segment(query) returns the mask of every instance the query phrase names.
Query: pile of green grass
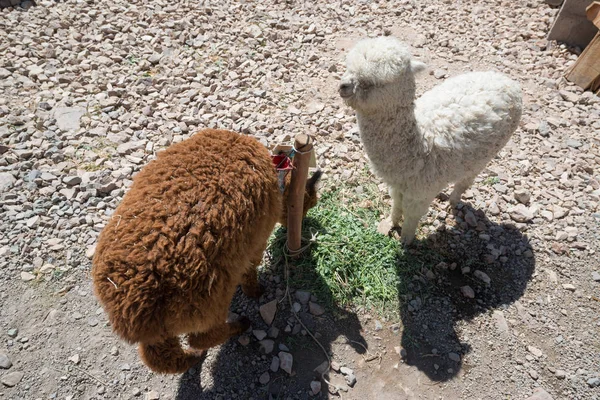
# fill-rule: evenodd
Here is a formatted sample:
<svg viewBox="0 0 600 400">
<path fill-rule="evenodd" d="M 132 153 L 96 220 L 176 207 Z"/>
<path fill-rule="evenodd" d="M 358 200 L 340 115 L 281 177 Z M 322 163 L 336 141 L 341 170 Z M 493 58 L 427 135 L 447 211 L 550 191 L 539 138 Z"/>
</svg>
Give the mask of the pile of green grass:
<svg viewBox="0 0 600 400">
<path fill-rule="evenodd" d="M 306 245 L 313 238 L 310 247 L 299 261 L 290 262 L 290 285 L 296 289 L 310 290 L 324 303 L 330 307 L 334 305 L 344 306 L 349 304 L 373 307 L 380 311 L 397 310 L 399 291 L 419 267 L 408 260 L 400 243 L 395 239 L 378 233 L 377 229 L 384 207 L 376 187 L 359 195 L 352 191 L 350 195 L 342 189 L 325 192 L 321 197 L 318 205 L 309 212 L 303 226 L 303 237 Z M 276 265 L 284 265 L 285 230 L 280 229 L 276 232 L 270 247 L 273 260 Z"/>
</svg>

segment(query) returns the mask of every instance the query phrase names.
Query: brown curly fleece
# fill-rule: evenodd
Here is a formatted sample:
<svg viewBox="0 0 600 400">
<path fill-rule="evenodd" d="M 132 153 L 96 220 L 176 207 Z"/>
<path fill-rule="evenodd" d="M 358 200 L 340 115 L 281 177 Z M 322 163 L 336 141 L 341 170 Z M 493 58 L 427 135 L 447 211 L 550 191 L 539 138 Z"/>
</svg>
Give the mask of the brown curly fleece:
<svg viewBox="0 0 600 400">
<path fill-rule="evenodd" d="M 285 197 L 279 192 L 276 173 L 267 149 L 253 138 L 228 131 L 207 129 L 163 151 L 134 177 L 134 183 L 99 236 L 92 271 L 95 292 L 106 310 L 114 331 L 130 343 L 140 343 L 140 354 L 145 363 L 156 372 L 171 373 L 183 372 L 200 360 L 200 351 L 182 349 L 177 335 L 188 334 L 188 344 L 195 349 L 206 349 L 224 342 L 231 336 L 245 331 L 250 325 L 247 318 L 226 324 L 229 307 L 237 285 L 241 284 L 244 294 L 257 298 L 263 293 L 258 283 L 256 267 L 260 264 L 269 237 L 277 221 L 283 222 Z M 316 184 L 320 176 L 319 171 L 308 180 L 305 201 L 305 212 L 317 202 Z"/>
</svg>

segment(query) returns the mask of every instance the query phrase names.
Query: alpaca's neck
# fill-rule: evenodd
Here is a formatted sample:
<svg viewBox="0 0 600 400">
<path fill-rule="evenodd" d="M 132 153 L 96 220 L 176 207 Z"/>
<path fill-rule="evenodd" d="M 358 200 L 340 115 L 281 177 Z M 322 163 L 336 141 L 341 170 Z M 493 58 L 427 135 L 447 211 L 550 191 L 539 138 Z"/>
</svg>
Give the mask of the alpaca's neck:
<svg viewBox="0 0 600 400">
<path fill-rule="evenodd" d="M 427 157 L 427 144 L 418 126 L 414 111 L 414 103 L 406 106 L 392 105 L 374 112 L 366 113 L 357 112 L 357 120 L 359 125 L 361 138 L 366 152 L 378 175 L 385 181 L 395 180 L 399 176 L 398 169 L 404 170 L 403 176 L 409 176 L 413 173 L 417 174 Z M 416 164 L 414 160 L 421 160 Z"/>
</svg>

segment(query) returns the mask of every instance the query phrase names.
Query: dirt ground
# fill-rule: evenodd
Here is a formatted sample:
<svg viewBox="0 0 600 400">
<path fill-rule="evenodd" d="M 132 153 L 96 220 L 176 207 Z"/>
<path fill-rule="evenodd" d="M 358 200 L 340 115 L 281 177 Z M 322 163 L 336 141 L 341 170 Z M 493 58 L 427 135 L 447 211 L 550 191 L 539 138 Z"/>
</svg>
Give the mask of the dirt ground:
<svg viewBox="0 0 600 400">
<path fill-rule="evenodd" d="M 0 399 L 337 399 L 527 399 L 540 387 L 553 399 L 600 400 L 600 180 L 600 98 L 570 85 L 561 77 L 580 51 L 543 40 L 557 10 L 539 1 L 339 1 L 335 2 L 229 1 L 47 1 L 28 9 L 0 9 Z M 421 224 L 418 243 L 399 262 L 423 265 L 398 300 L 397 320 L 360 307 L 329 308 L 321 315 L 314 307 L 331 301 L 302 293 L 303 287 L 289 287 L 304 327 L 295 319 L 287 299 L 283 265 L 267 255 L 260 279 L 268 291 L 258 302 L 237 294 L 230 311 L 253 320 L 252 331 L 208 352 L 204 361 L 183 375 L 155 375 L 141 363 L 136 348 L 117 339 L 93 293 L 89 274 L 95 239 L 130 184 L 132 176 L 162 148 L 189 136 L 198 128 L 217 126 L 243 131 L 271 145 L 304 131 L 314 134 L 325 185 L 361 187 L 366 161 L 352 112 L 344 106 L 336 93 L 345 53 L 358 38 L 391 33 L 408 43 L 416 56 L 430 66 L 417 82 L 419 94 L 450 76 L 472 70 L 497 69 L 518 80 L 523 86 L 525 109 L 521 125 L 508 145 L 477 179 L 456 216 L 449 212 L 446 200 L 436 199 Z M 323 381 L 315 369 L 327 359 L 305 328 L 314 334 L 336 365 L 352 371 L 328 373 Z M 277 298 L 277 313 L 271 327 L 263 323 L 258 307 Z M 292 374 L 274 366 L 280 350 L 293 355 Z M 473 288 L 474 299 L 464 295 L 463 286 Z M 318 394 L 310 388 L 320 381 Z"/>
</svg>

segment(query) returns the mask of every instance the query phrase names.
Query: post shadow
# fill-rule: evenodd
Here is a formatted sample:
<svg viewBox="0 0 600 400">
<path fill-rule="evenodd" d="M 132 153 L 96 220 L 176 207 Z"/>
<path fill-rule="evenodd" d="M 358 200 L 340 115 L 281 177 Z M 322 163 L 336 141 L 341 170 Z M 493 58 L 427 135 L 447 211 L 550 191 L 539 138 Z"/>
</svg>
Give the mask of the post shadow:
<svg viewBox="0 0 600 400">
<path fill-rule="evenodd" d="M 431 233 L 425 240 L 420 241 L 398 258 L 397 270 L 399 275 L 399 310 L 402 323 L 401 346 L 406 350 L 405 363 L 416 367 L 434 381 L 447 381 L 456 376 L 463 367 L 463 356 L 472 351 L 469 343 L 460 340 L 456 330 L 457 322 L 469 321 L 481 314 L 496 309 L 504 309 L 519 299 L 524 293 L 535 268 L 535 257 L 528 239 L 513 224 L 497 224 L 489 220 L 482 211 L 473 209 L 470 205 L 462 204 L 462 209 L 454 213 L 458 226 Z M 477 227 L 471 227 L 464 220 L 464 216 L 468 211 L 477 217 Z M 490 279 L 489 285 L 474 275 L 475 270 L 483 271 Z M 474 289 L 475 297 L 470 299 L 461 290 L 465 285 Z"/>
<path fill-rule="evenodd" d="M 265 324 L 259 313 L 259 306 L 275 299 L 279 300 L 277 313 L 271 326 L 277 327 L 279 332 L 276 338 L 265 337 L 275 342 L 274 349 L 270 354 L 261 355 L 259 342 L 250 331 L 245 334 L 252 340 L 244 347 L 235 336 L 220 347 L 210 350 L 210 354 L 200 363 L 180 377 L 176 400 L 231 399 L 234 392 L 237 399 L 277 399 L 291 397 L 303 399 L 329 398 L 328 385 L 314 369 L 327 360 L 321 349 L 304 331 L 293 315 L 285 292 L 286 288 L 284 269 L 284 248 L 286 241 L 286 229 L 280 228 L 275 232 L 270 251 L 270 267 L 259 274 L 259 279 L 266 291 L 259 301 L 246 298 L 238 288 L 229 310 L 237 314 L 248 316 L 252 322 L 252 329 L 268 331 L 270 327 Z M 316 262 L 313 258 L 311 250 L 320 244 L 313 243 L 298 262 L 290 261 L 290 291 L 301 290 L 311 291 L 317 303 L 325 308 L 326 312 L 320 316 L 312 315 L 304 304 L 298 314 L 306 326 L 318 339 L 327 352 L 331 354 L 333 341 L 347 343 L 359 354 L 365 353 L 367 344 L 361 333 L 361 324 L 356 314 L 336 305 L 331 290 L 316 271 Z M 270 370 L 271 361 L 279 352 L 278 344 L 285 344 L 293 356 L 293 376 L 280 369 L 276 373 Z M 311 229 L 321 232 L 325 229 L 315 220 L 309 217 L 304 220 L 303 231 L 305 236 Z M 314 379 L 322 382 L 322 390 L 317 396 L 310 396 L 310 383 Z M 268 370 L 270 377 L 268 384 L 259 384 L 259 377 Z M 299 302 L 292 292 L 292 302 Z M 284 331 L 289 324 L 291 332 Z"/>
</svg>

